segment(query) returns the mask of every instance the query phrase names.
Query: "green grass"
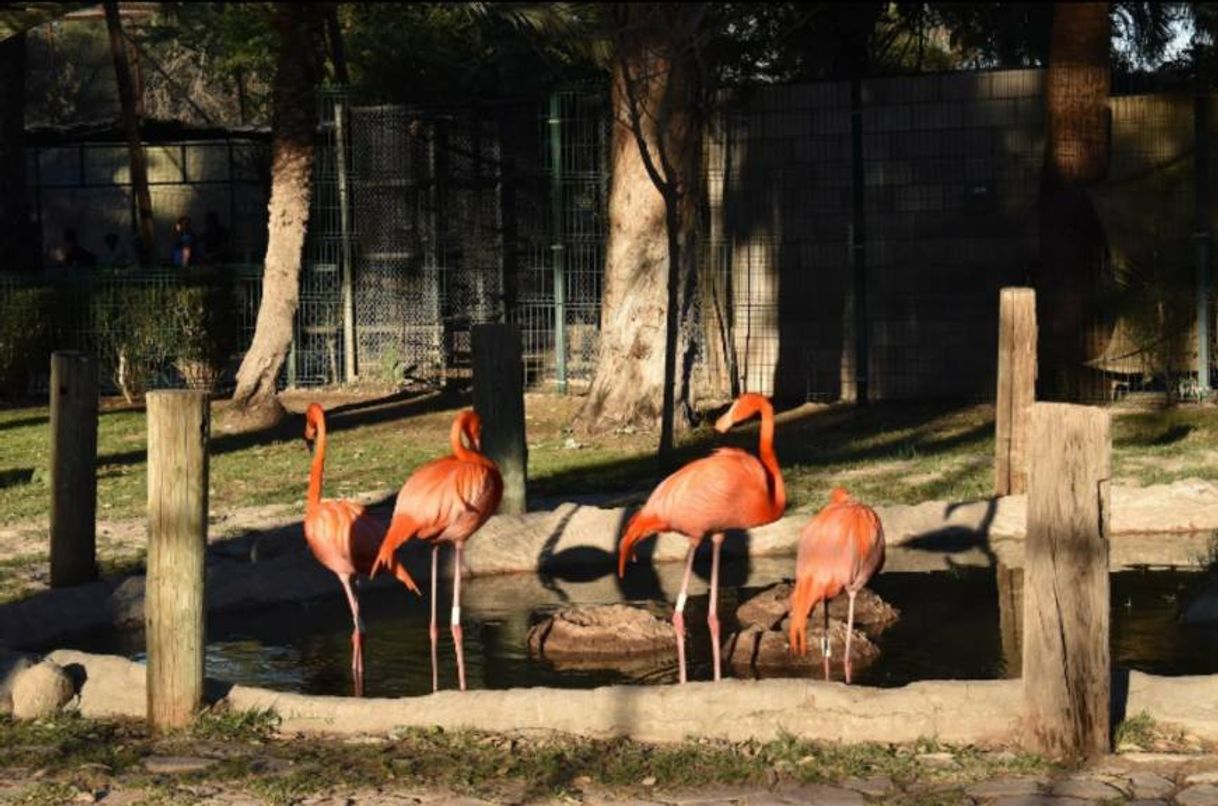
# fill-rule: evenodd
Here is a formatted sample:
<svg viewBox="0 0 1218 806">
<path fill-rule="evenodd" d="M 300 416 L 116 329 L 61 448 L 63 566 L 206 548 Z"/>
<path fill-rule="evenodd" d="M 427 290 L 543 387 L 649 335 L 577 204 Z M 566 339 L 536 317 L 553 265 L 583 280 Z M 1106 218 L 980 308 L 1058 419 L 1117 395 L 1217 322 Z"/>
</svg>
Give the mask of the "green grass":
<svg viewBox="0 0 1218 806">
<path fill-rule="evenodd" d="M 966 500 L 988 495 L 992 482 L 992 406 L 882 405 L 861 409 L 842 406 L 800 408 L 779 421 L 777 443 L 793 510 L 818 508 L 834 484 L 846 484 L 856 495 L 875 504 L 910 503 L 931 499 Z M 448 426 L 459 401 L 437 397 L 333 414 L 325 493 L 336 496 L 396 488 L 418 465 L 447 451 Z M 581 437 L 582 448 L 566 448 L 568 421 L 578 400 L 530 397 L 530 407 L 546 410 L 529 421 L 531 495 L 550 497 L 601 492 L 645 492 L 660 474 L 652 451 L 652 435 Z M 1114 423 L 1115 472 L 1120 483 L 1156 484 L 1191 476 L 1218 480 L 1218 409 L 1206 407 L 1118 415 Z M 211 507 L 215 511 L 265 504 L 297 505 L 303 497 L 309 458 L 298 435 L 299 417 L 294 417 L 279 431 L 251 436 L 214 435 L 211 462 Z M 48 419 L 45 407 L 0 410 L 0 525 L 46 521 L 48 505 Z M 146 501 L 145 422 L 141 411 L 103 412 L 99 422 L 98 513 L 101 520 L 140 517 Z M 705 453 L 715 443 L 755 446 L 756 424 L 722 439 L 704 426 L 683 437 L 675 459 L 683 461 Z"/>
<path fill-rule="evenodd" d="M 1145 748 L 1150 746 L 1156 737 L 1156 723 L 1149 713 L 1143 711 L 1137 715 L 1126 719 L 1117 726 L 1114 735 L 1114 745 L 1118 748 L 1126 744 L 1130 744 Z"/>
<path fill-rule="evenodd" d="M 335 741 L 270 739 L 267 714 L 226 717 L 224 729 L 155 738 L 139 723 L 88 722 L 74 717 L 31 725 L 0 719 L 0 771 L 41 767 L 47 771 L 45 781 L 26 791 L 28 803 L 56 802 L 50 795 L 64 795 L 63 783 L 77 784 L 82 764 L 106 763 L 123 786 L 141 788 L 148 802 L 187 802 L 190 792 L 178 786 L 212 784 L 248 791 L 265 803 L 288 803 L 334 789 L 370 787 L 428 787 L 451 792 L 486 796 L 509 791 L 514 802 L 561 796 L 589 787 L 639 794 L 727 785 L 770 785 L 781 782 L 832 783 L 852 777 L 887 776 L 899 785 L 942 784 L 955 787 L 999 775 L 1051 772 L 1053 768 L 1038 757 L 1014 753 L 996 754 L 976 748 L 943 746 L 929 740 L 907 745 L 841 745 L 803 741 L 788 735 L 775 741 L 734 743 L 702 739 L 656 746 L 624 739 L 591 740 L 557 735 L 511 735 L 425 729 L 400 730 L 384 743 L 356 744 Z M 208 771 L 170 779 L 149 775 L 137 761 L 150 754 L 204 755 L 224 760 Z M 917 754 L 945 750 L 954 754 L 957 764 L 949 768 L 921 762 Z"/>
</svg>

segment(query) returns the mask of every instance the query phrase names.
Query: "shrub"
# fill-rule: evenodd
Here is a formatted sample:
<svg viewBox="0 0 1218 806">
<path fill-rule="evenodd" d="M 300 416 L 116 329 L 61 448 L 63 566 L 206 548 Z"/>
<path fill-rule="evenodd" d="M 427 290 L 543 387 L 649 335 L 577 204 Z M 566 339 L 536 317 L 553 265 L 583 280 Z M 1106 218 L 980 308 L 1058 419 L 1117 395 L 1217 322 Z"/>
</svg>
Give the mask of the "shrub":
<svg viewBox="0 0 1218 806">
<path fill-rule="evenodd" d="M 173 336 L 172 348 L 176 365 L 190 387 L 212 390 L 226 363 L 238 347 L 239 321 L 237 315 L 238 305 L 230 283 L 221 274 L 210 273 L 191 275 L 185 284 L 175 289 L 169 314 Z"/>
<path fill-rule="evenodd" d="M 31 370 L 46 366 L 49 359 L 49 330 L 47 323 L 49 292 L 45 287 L 19 287 L 5 289 L 0 295 L 0 397 L 13 400 L 26 394 Z"/>
<path fill-rule="evenodd" d="M 175 335 L 172 321 L 167 317 L 175 291 L 174 287 L 157 283 L 123 285 L 105 283 L 91 287 L 87 292 L 89 319 L 101 363 L 111 371 L 113 381 L 128 403 L 142 397 L 152 379 L 173 353 Z"/>
</svg>

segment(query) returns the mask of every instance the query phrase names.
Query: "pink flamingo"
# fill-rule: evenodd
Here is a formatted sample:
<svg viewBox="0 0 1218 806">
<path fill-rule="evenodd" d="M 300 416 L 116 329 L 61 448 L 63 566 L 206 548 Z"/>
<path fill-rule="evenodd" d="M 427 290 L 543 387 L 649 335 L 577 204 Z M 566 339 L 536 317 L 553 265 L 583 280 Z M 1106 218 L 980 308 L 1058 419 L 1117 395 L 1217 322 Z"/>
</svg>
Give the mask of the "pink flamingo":
<svg viewBox="0 0 1218 806">
<path fill-rule="evenodd" d="M 307 544 L 318 561 L 338 576 L 346 594 L 353 619 L 352 646 L 352 669 L 356 696 L 363 695 L 363 634 L 365 630 L 360 616 L 358 599 L 351 584 L 357 573 L 369 575 L 381 539 L 380 530 L 361 505 L 348 500 L 321 499 L 321 495 L 327 440 L 324 412 L 319 404 L 313 403 L 307 408 L 304 438 L 313 453 L 309 481 L 304 529 Z M 419 595 L 419 588 L 403 567 L 395 561 L 390 570 L 408 588 Z"/>
<path fill-rule="evenodd" d="M 858 593 L 883 566 L 885 555 L 885 543 L 880 519 L 873 509 L 852 499 L 844 489 L 836 488 L 831 492 L 831 502 L 814 517 L 801 534 L 796 567 L 796 582 L 791 595 L 789 639 L 792 652 L 798 655 L 807 654 L 807 619 L 817 603 L 824 602 L 825 630 L 822 640 L 825 680 L 829 679 L 829 601 L 845 590 L 849 598 L 848 618 L 844 657 L 845 680 L 848 685 L 851 680 L 850 648 L 854 615 L 855 599 Z"/>
<path fill-rule="evenodd" d="M 689 543 L 683 580 L 673 615 L 677 643 L 680 683 L 686 682 L 683 612 L 696 548 L 706 535 L 710 535 L 713 547 L 708 622 L 711 631 L 715 681 L 720 679 L 720 644 L 717 599 L 719 557 L 725 531 L 757 527 L 777 520 L 783 513 L 786 503 L 785 488 L 773 447 L 774 423 L 772 404 L 762 395 L 747 393 L 740 396 L 715 424 L 717 432 L 725 433 L 735 425 L 759 413 L 761 418 L 759 458 L 736 448 L 720 448 L 710 456 L 689 463 L 663 480 L 655 489 L 641 510 L 632 517 L 620 544 L 619 576 L 624 576 L 627 560 L 633 557 L 635 544 L 649 535 L 664 531 L 677 532 L 687 536 Z"/>
<path fill-rule="evenodd" d="M 503 482 L 495 463 L 480 453 L 481 419 L 472 409 L 458 413 L 449 435 L 453 454 L 422 465 L 405 483 L 398 494 L 391 523 L 373 567 L 373 575 L 381 567 L 390 567 L 395 552 L 401 544 L 413 538 L 432 541 L 431 621 L 429 630 L 434 691 L 438 690 L 436 601 L 437 555 L 441 542 L 450 542 L 455 546 L 453 602 L 451 614 L 451 630 L 456 650 L 460 690 L 464 691 L 466 687 L 460 616 L 460 577 L 462 552 L 465 541 L 480 528 L 498 507 L 503 491 Z"/>
</svg>

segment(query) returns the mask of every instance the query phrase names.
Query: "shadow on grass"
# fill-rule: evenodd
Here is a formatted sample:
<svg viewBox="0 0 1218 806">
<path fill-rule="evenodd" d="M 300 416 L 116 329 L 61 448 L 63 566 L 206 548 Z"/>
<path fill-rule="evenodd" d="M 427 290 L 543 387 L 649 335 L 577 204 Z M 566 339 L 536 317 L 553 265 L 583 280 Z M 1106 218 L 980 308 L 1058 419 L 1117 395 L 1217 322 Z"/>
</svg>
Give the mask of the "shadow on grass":
<svg viewBox="0 0 1218 806">
<path fill-rule="evenodd" d="M 31 483 L 34 472 L 34 468 L 24 467 L 22 468 L 16 468 L 0 470 L 0 489 Z"/>
<path fill-rule="evenodd" d="M 441 391 L 404 392 L 370 400 L 341 405 L 327 411 L 327 431 L 331 434 L 347 430 L 402 420 L 469 404 L 470 394 L 464 390 L 449 389 Z M 214 433 L 210 439 L 209 454 L 213 456 L 242 451 L 254 447 L 302 438 L 304 423 L 304 414 L 289 414 L 282 422 L 271 428 L 232 434 Z M 135 465 L 146 461 L 146 448 L 99 455 L 98 465 Z"/>
<path fill-rule="evenodd" d="M 10 430 L 20 428 L 37 426 L 49 424 L 49 415 L 34 415 L 32 416 L 15 418 L 11 420 L 0 422 L 0 431 Z"/>
<path fill-rule="evenodd" d="M 890 403 L 862 409 L 843 404 L 782 417 L 776 424 L 775 449 L 784 471 L 796 466 L 806 470 L 873 461 L 897 461 L 949 455 L 964 446 L 985 440 L 993 433 L 993 423 L 989 420 L 943 434 L 944 420 L 972 408 L 970 404 L 950 403 L 906 404 Z M 652 454 L 615 459 L 565 470 L 530 480 L 530 499 L 556 499 L 594 489 L 601 492 L 636 492 L 643 497 L 662 477 L 688 461 L 708 454 L 714 447 L 729 446 L 757 452 L 758 428 L 756 421 L 721 437 L 704 429 L 694 439 L 681 445 L 675 452 L 671 466 L 662 469 Z M 949 480 L 935 483 L 936 487 L 958 483 L 974 468 L 954 469 Z M 813 502 L 797 501 L 797 495 L 788 489 L 790 508 Z"/>
</svg>

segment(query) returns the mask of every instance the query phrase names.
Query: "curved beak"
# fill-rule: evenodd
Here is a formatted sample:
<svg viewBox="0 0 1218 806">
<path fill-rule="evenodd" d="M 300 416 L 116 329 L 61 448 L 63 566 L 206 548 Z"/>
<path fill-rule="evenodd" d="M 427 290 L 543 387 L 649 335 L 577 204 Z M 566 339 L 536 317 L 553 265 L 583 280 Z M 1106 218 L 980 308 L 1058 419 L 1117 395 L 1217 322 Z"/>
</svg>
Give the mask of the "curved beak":
<svg viewBox="0 0 1218 806">
<path fill-rule="evenodd" d="M 313 439 L 306 438 L 303 439 L 304 445 L 307 451 L 311 454 L 313 453 L 315 443 Z"/>
<path fill-rule="evenodd" d="M 727 433 L 735 423 L 731 416 L 734 406 L 718 418 L 714 426 L 715 430 L 722 434 Z"/>
</svg>

